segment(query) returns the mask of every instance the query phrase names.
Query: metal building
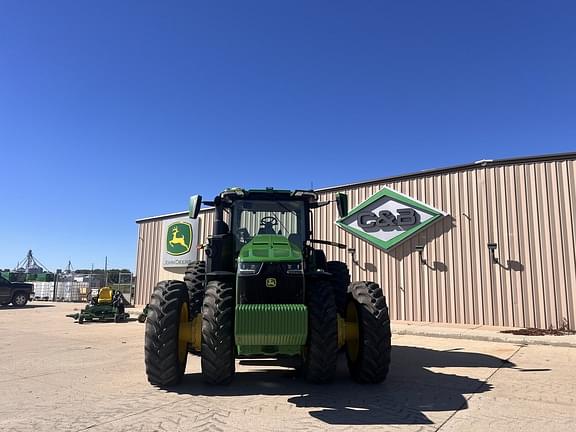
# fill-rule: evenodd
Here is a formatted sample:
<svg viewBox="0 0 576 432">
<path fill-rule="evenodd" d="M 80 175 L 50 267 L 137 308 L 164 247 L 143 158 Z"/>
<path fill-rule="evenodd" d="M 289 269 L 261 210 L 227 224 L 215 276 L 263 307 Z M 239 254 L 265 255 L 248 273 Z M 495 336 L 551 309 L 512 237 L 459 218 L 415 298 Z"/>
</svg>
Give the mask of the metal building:
<svg viewBox="0 0 576 432">
<path fill-rule="evenodd" d="M 576 327 L 576 153 L 481 162 L 471 164 L 410 174 L 317 190 L 320 200 L 332 200 L 337 192 L 347 192 L 351 207 L 358 206 L 386 188 L 441 211 L 441 217 L 388 250 L 334 223 L 338 218 L 335 204 L 315 209 L 313 228 L 315 238 L 345 243 L 351 251 L 325 246 L 326 257 L 347 262 L 354 280 L 373 280 L 380 283 L 388 300 L 392 319 L 399 320 L 542 328 Z M 184 269 L 165 269 L 162 264 L 166 221 L 186 217 L 187 212 L 139 219 L 137 269 L 136 304 L 146 304 L 155 283 L 161 279 L 182 279 Z M 196 235 L 200 243 L 205 242 L 211 229 L 213 214 L 210 209 L 201 210 Z"/>
</svg>

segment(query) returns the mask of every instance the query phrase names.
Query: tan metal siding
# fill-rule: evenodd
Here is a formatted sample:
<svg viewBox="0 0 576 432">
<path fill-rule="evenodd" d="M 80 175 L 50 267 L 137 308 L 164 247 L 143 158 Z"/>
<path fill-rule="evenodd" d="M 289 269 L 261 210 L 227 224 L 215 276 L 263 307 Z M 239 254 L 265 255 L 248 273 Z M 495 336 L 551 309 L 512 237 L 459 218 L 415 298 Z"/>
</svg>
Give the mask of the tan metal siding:
<svg viewBox="0 0 576 432">
<path fill-rule="evenodd" d="M 572 323 L 573 328 L 576 321 L 576 255 L 575 251 L 576 243 L 576 185 L 574 169 L 576 164 L 567 162 L 558 162 L 558 169 L 559 198 L 560 206 L 560 212 L 562 223 L 561 237 L 562 245 L 562 254 L 565 273 L 565 281 L 564 290 L 566 301 L 566 315 L 569 322 Z"/>
<path fill-rule="evenodd" d="M 530 254 L 530 266 L 527 266 L 526 270 L 531 276 L 534 298 L 534 322 L 546 322 L 544 299 L 544 285 L 541 250 L 542 250 L 541 239 L 541 230 L 536 227 L 540 227 L 539 203 L 538 199 L 536 167 L 532 164 L 526 166 L 526 174 L 528 213 L 529 226 L 528 226 Z"/>
<path fill-rule="evenodd" d="M 446 211 L 450 216 L 387 253 L 345 233 L 334 225 L 334 209 L 320 208 L 315 219 L 315 230 L 325 238 L 346 243 L 356 249 L 356 263 L 345 257 L 355 280 L 374 279 L 381 283 L 388 298 L 392 319 L 515 326 L 560 327 L 566 320 L 573 329 L 576 322 L 576 276 L 575 199 L 576 195 L 575 160 L 568 160 L 471 169 L 466 171 L 407 180 L 345 188 L 340 190 L 349 194 L 351 207 L 356 206 L 382 187 L 387 186 Z M 499 263 L 493 263 L 487 247 L 488 242 L 496 242 Z M 426 245 L 424 253 L 428 265 L 422 265 L 414 248 L 419 243 Z M 328 259 L 342 259 L 342 252 L 326 247 Z M 375 263 L 376 273 L 366 272 L 366 263 Z M 334 191 L 320 193 L 322 200 L 333 198 Z"/>
<path fill-rule="evenodd" d="M 548 241 L 549 253 L 551 264 L 551 274 L 553 282 L 549 295 L 551 312 L 551 321 L 555 323 L 554 326 L 561 326 L 563 318 L 567 316 L 564 306 L 566 302 L 563 293 L 563 289 L 565 284 L 563 260 L 562 256 L 561 225 L 562 222 L 559 216 L 560 210 L 559 202 L 556 163 L 549 163 L 544 165 L 546 174 L 545 178 L 548 207 L 548 214 L 549 232 Z"/>
<path fill-rule="evenodd" d="M 136 298 L 135 303 L 140 305 L 147 304 L 152 288 L 158 280 L 157 276 L 160 265 L 160 243 L 162 235 L 162 221 L 157 220 L 139 225 L 138 250 L 138 255 L 136 271 Z"/>
<path fill-rule="evenodd" d="M 517 198 L 515 193 L 516 181 L 515 167 L 504 167 L 504 171 L 503 175 L 504 179 L 503 185 L 505 197 L 506 217 L 507 229 L 505 232 L 508 239 L 508 253 L 509 259 L 504 263 L 510 271 L 506 272 L 508 275 L 507 281 L 510 288 L 511 319 L 520 326 L 524 326 L 526 321 L 523 311 L 523 304 L 524 300 L 523 289 L 523 281 L 519 269 L 520 261 L 518 259 L 523 232 L 518 222 L 520 212 L 517 206 Z M 505 273 L 503 277 L 507 277 Z"/>
<path fill-rule="evenodd" d="M 334 240 L 356 250 L 354 263 L 348 251 L 322 245 L 329 260 L 344 260 L 350 268 L 353 280 L 374 280 L 380 283 L 388 300 L 392 319 L 545 328 L 562 326 L 566 320 L 572 329 L 576 324 L 576 160 L 568 159 L 512 163 L 496 166 L 476 166 L 456 171 L 424 175 L 420 177 L 346 186 L 318 193 L 320 200 L 332 200 L 335 192 L 347 192 L 351 208 L 358 205 L 385 185 L 447 212 L 447 217 L 387 252 L 375 247 L 337 227 L 334 222 L 337 218 L 336 205 L 331 205 L 315 210 L 312 226 L 315 238 Z M 160 269 L 161 220 L 143 221 L 139 229 L 137 300 L 146 303 L 151 287 L 163 276 L 182 277 Z M 214 213 L 206 211 L 201 214 L 201 239 L 205 242 L 211 227 Z M 487 246 L 488 242 L 497 242 L 498 263 L 493 263 Z M 415 246 L 419 244 L 425 245 L 424 256 L 427 264 L 421 264 Z"/>
<path fill-rule="evenodd" d="M 452 219 L 452 223 L 458 222 L 460 226 L 459 233 L 460 234 L 456 241 L 459 245 L 460 252 L 456 256 L 461 256 L 461 277 L 457 280 L 462 289 L 464 298 L 462 316 L 464 317 L 459 322 L 469 324 L 474 322 L 474 291 L 472 267 L 472 259 L 469 246 L 471 230 L 469 212 L 470 214 L 469 205 L 468 173 L 460 172 L 456 181 L 460 192 L 457 198 L 457 203 L 452 213 L 447 217 Z"/>
</svg>

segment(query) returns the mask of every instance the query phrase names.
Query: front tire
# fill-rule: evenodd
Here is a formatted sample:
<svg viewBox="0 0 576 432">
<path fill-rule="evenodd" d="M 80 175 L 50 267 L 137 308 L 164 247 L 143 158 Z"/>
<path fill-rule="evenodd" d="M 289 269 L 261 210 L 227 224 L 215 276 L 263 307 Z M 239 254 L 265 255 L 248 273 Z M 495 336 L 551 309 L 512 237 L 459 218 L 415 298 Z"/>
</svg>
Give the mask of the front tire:
<svg viewBox="0 0 576 432">
<path fill-rule="evenodd" d="M 326 383 L 333 380 L 336 369 L 338 345 L 337 313 L 332 284 L 325 280 L 312 280 L 307 287 L 306 293 L 309 319 L 308 332 L 308 341 L 304 356 L 304 363 L 303 367 L 304 377 L 309 381 L 315 383 Z"/>
<path fill-rule="evenodd" d="M 202 312 L 202 331 L 201 362 L 203 379 L 210 384 L 227 384 L 231 382 L 235 373 L 235 355 L 234 322 L 235 304 L 233 287 L 225 282 L 211 281 L 207 283 Z"/>
<path fill-rule="evenodd" d="M 16 292 L 12 298 L 12 302 L 13 306 L 18 307 L 22 307 L 26 305 L 28 301 L 28 298 L 24 293 L 20 292 Z"/>
<path fill-rule="evenodd" d="M 185 340 L 180 340 L 179 330 L 180 324 L 188 321 L 189 317 L 188 291 L 185 283 L 181 281 L 172 280 L 160 282 L 156 285 L 150 300 L 145 332 L 145 364 L 148 381 L 153 385 L 161 387 L 168 387 L 180 383 L 185 372 L 187 359 L 187 344 Z"/>
<path fill-rule="evenodd" d="M 352 331 L 347 330 L 346 351 L 350 374 L 355 381 L 362 383 L 381 383 L 388 375 L 391 353 L 391 334 L 389 313 L 385 298 L 378 284 L 371 282 L 358 282 L 352 284 L 346 310 L 346 324 Z"/>
</svg>

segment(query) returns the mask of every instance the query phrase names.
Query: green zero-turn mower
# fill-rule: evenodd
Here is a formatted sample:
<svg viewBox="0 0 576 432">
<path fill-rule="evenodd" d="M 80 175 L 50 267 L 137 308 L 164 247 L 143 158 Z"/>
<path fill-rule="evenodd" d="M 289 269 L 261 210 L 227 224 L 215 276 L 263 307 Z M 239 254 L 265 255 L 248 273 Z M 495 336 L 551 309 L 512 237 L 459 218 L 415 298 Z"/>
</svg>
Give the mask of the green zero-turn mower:
<svg viewBox="0 0 576 432">
<path fill-rule="evenodd" d="M 149 309 L 149 305 L 147 304 L 144 308 L 142 313 L 139 314 L 137 318 L 138 322 L 143 323 L 147 322 L 146 321 Z"/>
<path fill-rule="evenodd" d="M 190 218 L 196 218 L 202 203 L 215 207 L 215 218 L 212 233 L 205 248 L 206 261 L 194 261 L 188 266 L 183 281 L 173 280 L 159 282 L 154 289 L 148 307 L 145 334 L 145 363 L 147 376 L 150 384 L 166 387 L 178 384 L 183 377 L 189 353 L 200 355 L 203 379 L 210 384 L 227 384 L 233 379 L 235 372 L 235 358 L 268 357 L 275 358 L 289 356 L 298 358 L 302 374 L 310 382 L 323 383 L 333 380 L 338 353 L 342 348 L 346 353 L 349 370 L 354 380 L 364 383 L 378 383 L 386 378 L 390 364 L 391 337 L 388 307 L 381 288 L 374 282 L 351 282 L 346 263 L 327 260 L 323 251 L 313 247 L 316 243 L 345 248 L 344 244 L 312 239 L 312 211 L 331 202 L 319 202 L 316 194 L 310 191 L 264 190 L 247 190 L 236 188 L 226 190 L 208 202 L 195 195 L 190 199 Z M 341 218 L 347 214 L 347 195 L 338 194 L 336 200 Z"/>
<path fill-rule="evenodd" d="M 129 314 L 125 312 L 125 300 L 123 296 L 119 291 L 115 291 L 108 287 L 99 288 L 98 295 L 92 297 L 90 303 L 78 313 L 66 315 L 75 319 L 80 325 L 87 321 L 107 321 L 122 322 L 128 320 Z"/>
</svg>

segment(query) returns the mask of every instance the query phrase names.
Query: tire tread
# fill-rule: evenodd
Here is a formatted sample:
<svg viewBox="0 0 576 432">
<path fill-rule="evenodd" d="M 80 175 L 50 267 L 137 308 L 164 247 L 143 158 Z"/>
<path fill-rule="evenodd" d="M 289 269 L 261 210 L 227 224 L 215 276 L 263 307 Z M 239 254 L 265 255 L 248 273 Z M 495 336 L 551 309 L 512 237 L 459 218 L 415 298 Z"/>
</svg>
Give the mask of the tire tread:
<svg viewBox="0 0 576 432">
<path fill-rule="evenodd" d="M 358 317 L 360 329 L 360 342 L 358 359 L 355 363 L 348 359 L 349 370 L 354 380 L 361 383 L 379 383 L 385 380 L 389 370 L 391 354 L 391 335 L 389 313 L 385 297 L 379 285 L 373 282 L 357 282 L 350 285 L 350 300 L 356 302 L 358 309 Z"/>
<path fill-rule="evenodd" d="M 206 288 L 202 311 L 202 333 L 201 362 L 203 379 L 210 384 L 227 384 L 232 381 L 235 371 L 235 354 L 234 321 L 235 306 L 234 289 L 230 284 L 219 281 L 208 281 Z"/>
<path fill-rule="evenodd" d="M 148 381 L 153 385 L 161 387 L 168 387 L 178 384 L 182 379 L 185 367 L 181 366 L 178 357 L 178 335 L 180 319 L 180 308 L 183 301 L 188 301 L 187 288 L 184 282 L 175 280 L 159 282 L 156 286 L 150 300 L 145 332 L 145 364 Z"/>
<path fill-rule="evenodd" d="M 190 317 L 193 317 L 201 312 L 205 291 L 205 280 L 206 266 L 205 261 L 194 261 L 187 266 L 184 277 L 184 281 L 187 286 L 189 295 Z"/>
<path fill-rule="evenodd" d="M 314 383 L 326 383 L 333 380 L 336 369 L 338 346 L 337 313 L 332 284 L 325 280 L 315 280 L 308 284 L 306 292 L 309 319 L 307 352 L 304 361 L 304 375 L 307 380 Z"/>
</svg>

